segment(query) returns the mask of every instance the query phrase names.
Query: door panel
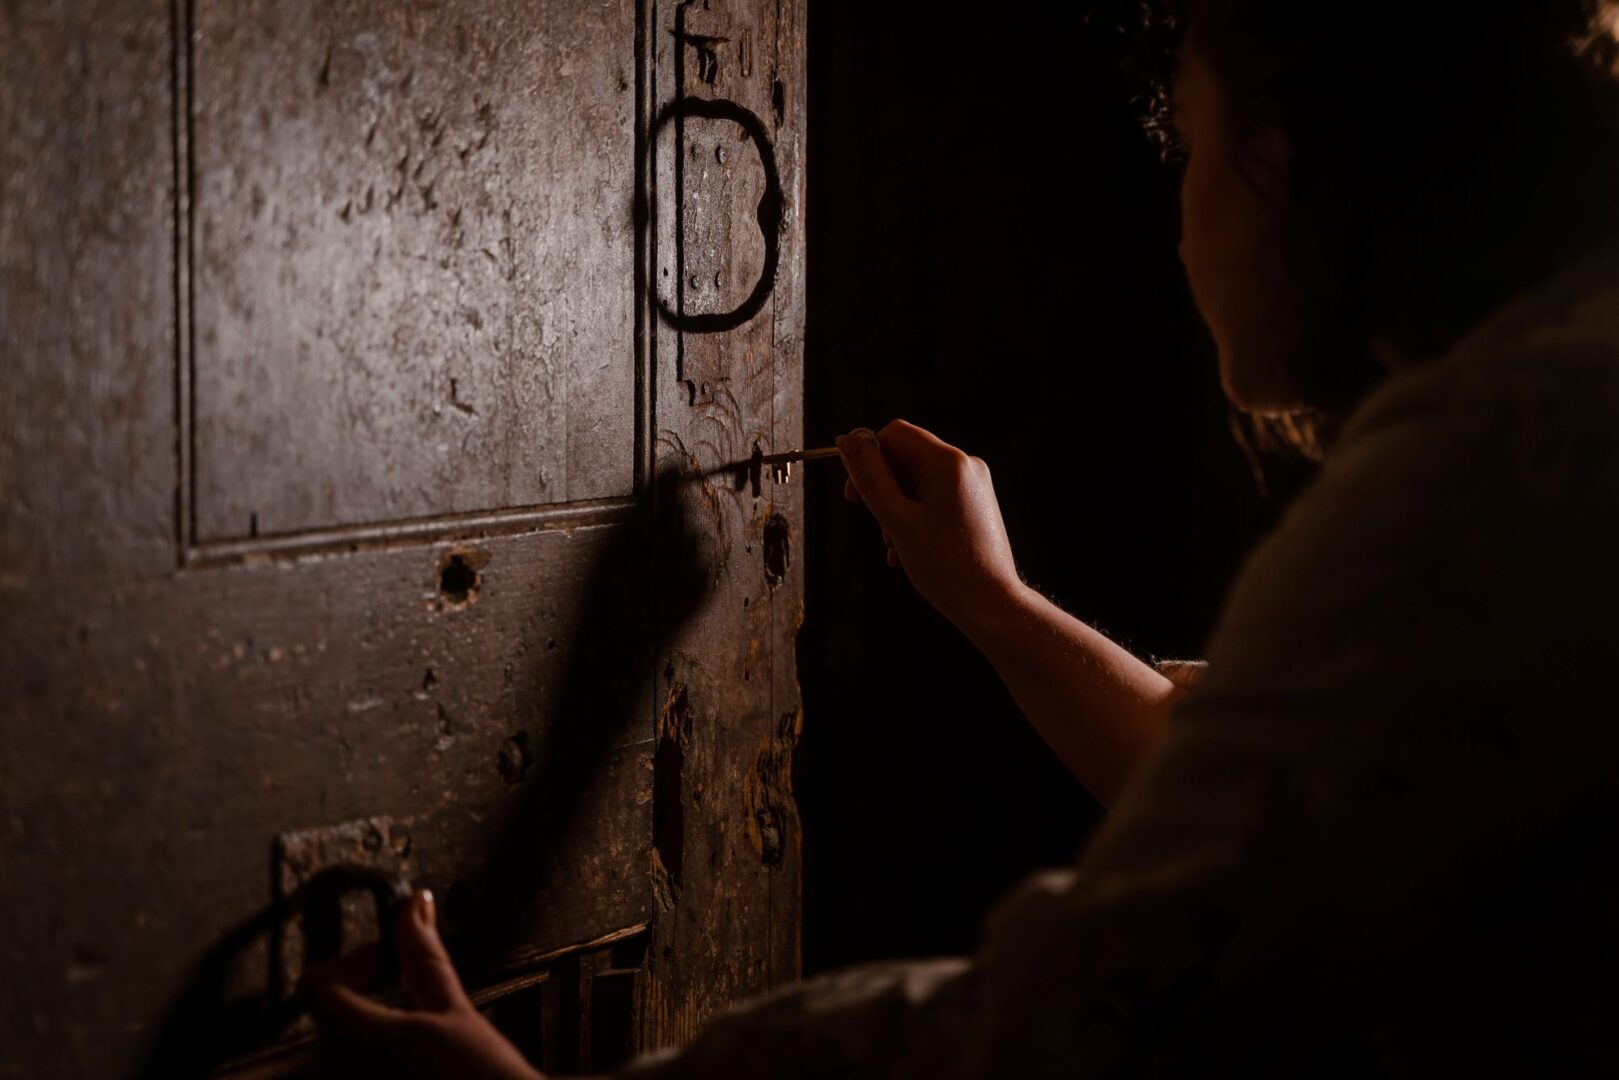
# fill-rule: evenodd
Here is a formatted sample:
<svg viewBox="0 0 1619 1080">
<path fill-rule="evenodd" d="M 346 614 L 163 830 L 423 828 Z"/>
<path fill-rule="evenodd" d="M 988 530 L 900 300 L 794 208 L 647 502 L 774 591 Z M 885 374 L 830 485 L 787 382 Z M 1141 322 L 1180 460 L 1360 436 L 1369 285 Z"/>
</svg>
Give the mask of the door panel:
<svg viewBox="0 0 1619 1080">
<path fill-rule="evenodd" d="M 338 525 L 631 495 L 635 472 L 634 230 L 636 13 L 632 4 L 518 0 L 469 5 L 201 0 L 195 7 L 191 57 L 195 330 L 196 526 L 202 541 Z"/>
<path fill-rule="evenodd" d="M 789 770 L 800 721 L 792 647 L 801 608 L 797 488 L 748 488 L 720 465 L 801 441 L 803 9 L 777 2 L 225 3 L 111 0 L 35 11 L 1 6 L 0 349 L 6 372 L 0 434 L 0 711 L 0 947 L 11 966 L 0 999 L 0 1076 L 187 1075 L 233 1060 L 253 1076 L 294 1069 L 301 1029 L 266 1029 L 263 1016 L 296 972 L 297 953 L 274 905 L 321 862 L 340 858 L 399 867 L 438 893 L 446 937 L 480 1004 L 549 1062 L 583 1064 L 686 1038 L 716 1008 L 797 973 L 798 841 Z M 682 113 L 682 98 L 721 103 L 722 119 Z M 728 27 L 705 36 L 686 17 Z"/>
</svg>

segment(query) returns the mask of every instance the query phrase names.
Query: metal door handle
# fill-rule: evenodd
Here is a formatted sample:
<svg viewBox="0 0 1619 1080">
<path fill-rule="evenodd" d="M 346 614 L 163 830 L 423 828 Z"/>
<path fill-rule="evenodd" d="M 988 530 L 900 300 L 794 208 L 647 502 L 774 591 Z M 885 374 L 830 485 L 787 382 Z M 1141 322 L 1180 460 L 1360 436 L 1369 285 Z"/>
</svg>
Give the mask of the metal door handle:
<svg viewBox="0 0 1619 1080">
<path fill-rule="evenodd" d="M 383 869 L 356 864 L 335 864 L 319 871 L 287 898 L 287 915 L 299 914 L 303 934 L 305 971 L 310 964 L 335 958 L 344 952 L 342 900 L 347 894 L 362 890 L 370 893 L 376 906 L 378 930 L 376 984 L 387 984 L 397 973 L 396 927 L 398 918 L 414 894 L 410 882 L 401 876 Z"/>
<path fill-rule="evenodd" d="M 655 133 L 674 118 L 696 118 L 734 122 L 742 128 L 757 149 L 766 182 L 755 215 L 764 245 L 764 262 L 754 287 L 747 298 L 732 311 L 717 313 L 687 314 L 676 310 L 660 295 L 658 302 L 663 319 L 680 332 L 696 334 L 718 333 L 740 326 L 758 314 L 773 290 L 780 259 L 780 239 L 784 201 L 775 154 L 764 122 L 754 113 L 734 101 L 686 96 L 671 102 L 662 109 L 654 125 Z"/>
</svg>

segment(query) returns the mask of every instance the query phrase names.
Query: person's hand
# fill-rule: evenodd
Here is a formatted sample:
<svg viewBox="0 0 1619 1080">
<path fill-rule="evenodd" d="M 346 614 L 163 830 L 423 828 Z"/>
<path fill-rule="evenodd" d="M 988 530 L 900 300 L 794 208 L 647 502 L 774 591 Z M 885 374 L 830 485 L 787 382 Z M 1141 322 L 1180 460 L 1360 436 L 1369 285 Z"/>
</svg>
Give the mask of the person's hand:
<svg viewBox="0 0 1619 1080">
<path fill-rule="evenodd" d="M 436 929 L 434 904 L 430 892 L 418 891 L 397 921 L 397 948 L 401 979 L 418 1008 L 408 1011 L 379 1004 L 354 989 L 374 963 L 374 950 L 307 973 L 300 986 L 320 1029 L 322 1062 L 338 1076 L 384 1076 L 392 1080 L 451 1077 L 467 1080 L 544 1080 L 541 1074 L 472 1006 Z"/>
<path fill-rule="evenodd" d="M 837 445 L 849 474 L 844 495 L 852 501 L 863 502 L 877 519 L 887 544 L 889 565 L 902 568 L 921 596 L 970 636 L 1003 614 L 1023 590 L 986 464 L 914 425 L 895 419 L 872 438 L 868 432 L 839 436 Z"/>
</svg>

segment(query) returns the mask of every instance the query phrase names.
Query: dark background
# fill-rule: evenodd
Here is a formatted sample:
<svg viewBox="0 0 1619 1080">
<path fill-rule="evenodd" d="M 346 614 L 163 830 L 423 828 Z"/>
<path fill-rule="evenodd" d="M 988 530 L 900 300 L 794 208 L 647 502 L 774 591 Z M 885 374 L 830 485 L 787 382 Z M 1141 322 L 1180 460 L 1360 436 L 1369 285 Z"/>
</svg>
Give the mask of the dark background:
<svg viewBox="0 0 1619 1080">
<path fill-rule="evenodd" d="M 1210 344 L 1196 319 L 1178 262 L 1177 176 L 1142 132 L 1120 65 L 1124 42 L 1091 5 L 1064 3 L 976 10 L 967 22 L 933 2 L 823 3 L 810 5 L 809 51 L 807 440 L 817 446 L 858 425 L 877 427 L 898 415 L 988 460 L 1024 577 L 1068 608 L 1148 657 L 1196 657 L 1243 553 L 1280 509 L 1280 496 L 1263 497 L 1231 430 Z M 881 538 L 864 510 L 843 502 L 839 467 L 808 467 L 807 619 L 797 643 L 807 719 L 794 777 L 806 842 L 806 971 L 867 959 L 971 950 L 990 902 L 1030 869 L 1071 861 L 1100 811 L 1028 727 L 988 664 L 884 563 Z M 1270 464 L 1273 492 L 1295 483 L 1297 467 Z"/>
</svg>

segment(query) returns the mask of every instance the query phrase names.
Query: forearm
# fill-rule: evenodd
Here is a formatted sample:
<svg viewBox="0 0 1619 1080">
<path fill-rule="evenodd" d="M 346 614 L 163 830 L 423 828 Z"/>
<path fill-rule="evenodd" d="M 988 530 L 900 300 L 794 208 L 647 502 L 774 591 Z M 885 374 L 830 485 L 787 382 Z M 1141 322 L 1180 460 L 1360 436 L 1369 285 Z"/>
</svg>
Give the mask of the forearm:
<svg viewBox="0 0 1619 1080">
<path fill-rule="evenodd" d="M 1026 587 L 1019 580 L 987 465 L 912 425 L 896 420 L 875 437 L 843 436 L 838 445 L 850 474 L 847 494 L 866 503 L 884 530 L 890 564 L 902 567 L 916 589 L 957 626 L 988 656 L 1037 730 L 1067 766 L 1104 804 L 1110 804 L 1156 740 L 1162 710 L 1175 691 L 1168 679 Z"/>
<path fill-rule="evenodd" d="M 1177 691 L 1172 683 L 1149 665 L 1026 586 L 1019 588 L 995 611 L 975 625 L 961 628 L 992 663 L 1028 719 L 1066 767 L 1105 805 L 1109 805 L 1156 741 L 1166 706 Z"/>
</svg>

